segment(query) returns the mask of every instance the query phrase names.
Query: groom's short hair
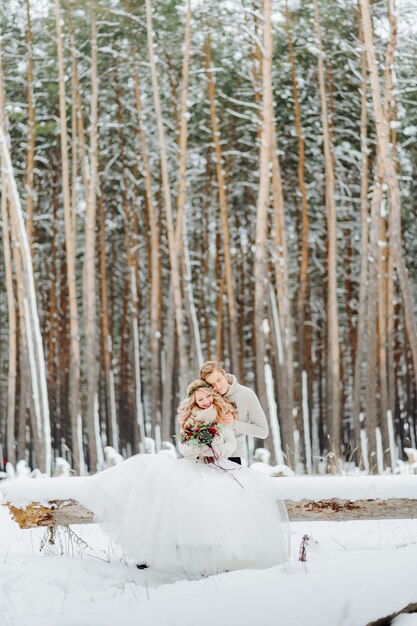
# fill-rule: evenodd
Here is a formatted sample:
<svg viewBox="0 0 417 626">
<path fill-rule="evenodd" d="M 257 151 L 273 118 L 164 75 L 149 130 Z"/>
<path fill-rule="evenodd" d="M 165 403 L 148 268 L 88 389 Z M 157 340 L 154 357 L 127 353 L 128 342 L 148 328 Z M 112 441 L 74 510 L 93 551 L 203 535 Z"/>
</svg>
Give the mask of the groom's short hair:
<svg viewBox="0 0 417 626">
<path fill-rule="evenodd" d="M 206 361 L 202 366 L 200 370 L 200 379 L 205 380 L 207 376 L 216 371 L 216 372 L 223 373 L 224 369 L 223 365 L 221 362 L 215 361 Z"/>
</svg>

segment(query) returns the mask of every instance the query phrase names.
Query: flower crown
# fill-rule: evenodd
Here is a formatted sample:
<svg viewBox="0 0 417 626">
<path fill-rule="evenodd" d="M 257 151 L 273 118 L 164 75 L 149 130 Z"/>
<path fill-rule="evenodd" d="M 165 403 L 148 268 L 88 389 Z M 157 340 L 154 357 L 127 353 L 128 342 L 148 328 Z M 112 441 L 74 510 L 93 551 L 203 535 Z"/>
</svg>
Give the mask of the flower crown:
<svg viewBox="0 0 417 626">
<path fill-rule="evenodd" d="M 190 397 L 197 389 L 202 388 L 211 388 L 211 385 L 205 381 L 201 380 L 197 380 L 189 385 L 187 389 L 187 396 Z"/>
</svg>

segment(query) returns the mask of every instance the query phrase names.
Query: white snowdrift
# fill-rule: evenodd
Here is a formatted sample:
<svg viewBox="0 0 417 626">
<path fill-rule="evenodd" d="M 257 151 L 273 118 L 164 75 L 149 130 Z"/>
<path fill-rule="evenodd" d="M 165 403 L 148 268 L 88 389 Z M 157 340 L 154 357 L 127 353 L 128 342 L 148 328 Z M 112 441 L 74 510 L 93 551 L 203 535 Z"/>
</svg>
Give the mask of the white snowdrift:
<svg viewBox="0 0 417 626">
<path fill-rule="evenodd" d="M 335 498 L 351 501 L 369 499 L 375 499 L 382 500 L 396 498 L 404 498 L 417 499 L 417 475 L 361 476 L 327 476 L 323 477 L 299 476 L 273 479 L 276 483 L 277 494 L 282 498 L 296 501 L 307 500 L 321 500 Z"/>
</svg>

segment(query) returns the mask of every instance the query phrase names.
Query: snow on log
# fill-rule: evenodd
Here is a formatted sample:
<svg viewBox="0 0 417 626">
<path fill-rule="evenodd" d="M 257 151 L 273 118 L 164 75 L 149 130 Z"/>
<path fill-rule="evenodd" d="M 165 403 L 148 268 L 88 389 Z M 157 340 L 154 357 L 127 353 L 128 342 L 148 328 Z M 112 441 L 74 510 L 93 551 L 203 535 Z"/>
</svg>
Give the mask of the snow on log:
<svg viewBox="0 0 417 626">
<path fill-rule="evenodd" d="M 277 498 L 285 501 L 290 521 L 341 521 L 373 519 L 410 519 L 417 518 L 417 476 L 326 476 L 322 477 L 302 476 L 283 478 L 273 478 Z M 21 528 L 93 523 L 93 514 L 89 509 L 89 477 L 73 477 L 71 478 L 53 478 L 37 479 L 23 478 L 1 481 L 0 490 L 3 495 L 3 502 L 9 509 L 13 517 Z"/>
</svg>

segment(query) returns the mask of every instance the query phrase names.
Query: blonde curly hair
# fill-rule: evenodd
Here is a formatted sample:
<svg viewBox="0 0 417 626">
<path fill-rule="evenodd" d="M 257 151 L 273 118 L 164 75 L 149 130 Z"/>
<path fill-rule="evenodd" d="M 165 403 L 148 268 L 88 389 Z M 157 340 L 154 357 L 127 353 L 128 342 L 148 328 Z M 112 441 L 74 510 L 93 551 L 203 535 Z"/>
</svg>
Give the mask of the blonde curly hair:
<svg viewBox="0 0 417 626">
<path fill-rule="evenodd" d="M 205 388 L 211 391 L 213 398 L 213 405 L 216 410 L 218 423 L 223 423 L 227 414 L 231 413 L 234 419 L 237 419 L 237 409 L 228 400 L 219 394 L 207 383 L 204 380 L 198 379 L 189 384 L 187 390 L 187 396 L 180 404 L 177 410 L 179 424 L 182 426 L 186 420 L 190 417 L 195 409 L 202 410 L 196 403 L 196 392 L 198 389 Z"/>
</svg>

